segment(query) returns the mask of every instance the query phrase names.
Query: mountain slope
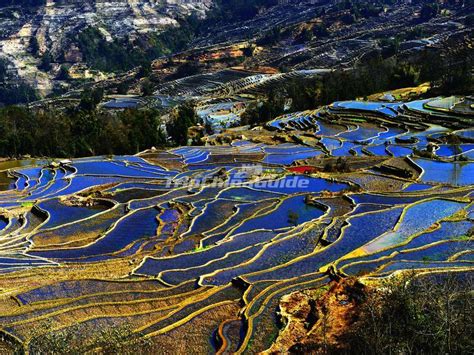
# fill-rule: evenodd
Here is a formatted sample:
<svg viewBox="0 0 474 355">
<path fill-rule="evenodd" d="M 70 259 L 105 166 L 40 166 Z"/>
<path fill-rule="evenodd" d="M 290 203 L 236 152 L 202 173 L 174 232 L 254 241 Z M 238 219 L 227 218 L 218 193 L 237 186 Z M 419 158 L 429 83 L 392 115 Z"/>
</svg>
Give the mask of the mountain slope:
<svg viewBox="0 0 474 355">
<path fill-rule="evenodd" d="M 171 27 L 179 27 L 179 19 L 192 15 L 203 18 L 211 5 L 213 0 L 198 0 L 183 2 L 179 0 L 156 1 L 152 0 L 56 0 L 23 0 L 19 1 L 1 0 L 0 5 L 0 58 L 7 62 L 10 79 L 22 78 L 44 93 L 52 91 L 51 77 L 59 71 L 58 66 L 50 68 L 50 63 L 75 63 L 87 61 L 78 45 L 78 37 L 85 29 L 92 28 L 99 36 L 97 44 L 105 46 L 116 41 L 127 43 L 144 37 L 148 38 Z M 45 56 L 48 62 L 44 65 Z"/>
</svg>

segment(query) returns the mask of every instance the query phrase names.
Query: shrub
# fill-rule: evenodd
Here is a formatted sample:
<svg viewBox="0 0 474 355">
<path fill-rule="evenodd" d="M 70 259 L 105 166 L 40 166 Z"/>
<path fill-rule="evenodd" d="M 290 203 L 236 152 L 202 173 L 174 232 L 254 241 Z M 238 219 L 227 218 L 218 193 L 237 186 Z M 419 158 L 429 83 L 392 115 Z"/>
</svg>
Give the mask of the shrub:
<svg viewBox="0 0 474 355">
<path fill-rule="evenodd" d="M 417 277 L 413 274 L 395 280 L 385 281 L 381 287 L 369 293 L 367 298 L 361 307 L 359 318 L 345 335 L 343 341 L 347 343 L 352 352 L 364 354 L 399 353 L 454 354 L 472 353 L 473 345 L 472 336 L 474 329 L 472 318 L 473 312 L 472 275 L 461 275 L 457 277 L 453 274 Z"/>
</svg>

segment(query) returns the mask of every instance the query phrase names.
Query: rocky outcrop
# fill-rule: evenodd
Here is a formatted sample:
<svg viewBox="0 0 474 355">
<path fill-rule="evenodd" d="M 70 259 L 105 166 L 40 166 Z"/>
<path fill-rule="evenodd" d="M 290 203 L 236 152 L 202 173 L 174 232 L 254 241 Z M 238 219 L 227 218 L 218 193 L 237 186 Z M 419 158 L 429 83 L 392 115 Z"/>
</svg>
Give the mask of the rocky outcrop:
<svg viewBox="0 0 474 355">
<path fill-rule="evenodd" d="M 310 353 L 319 354 L 326 353 L 330 349 L 336 352 L 345 350 L 341 337 L 348 328 L 357 319 L 357 307 L 364 301 L 366 288 L 355 279 L 348 278 L 333 282 L 323 289 L 311 289 L 294 292 L 283 297 L 280 302 L 279 309 L 279 314 L 283 327 L 274 343 L 265 353 Z"/>
</svg>

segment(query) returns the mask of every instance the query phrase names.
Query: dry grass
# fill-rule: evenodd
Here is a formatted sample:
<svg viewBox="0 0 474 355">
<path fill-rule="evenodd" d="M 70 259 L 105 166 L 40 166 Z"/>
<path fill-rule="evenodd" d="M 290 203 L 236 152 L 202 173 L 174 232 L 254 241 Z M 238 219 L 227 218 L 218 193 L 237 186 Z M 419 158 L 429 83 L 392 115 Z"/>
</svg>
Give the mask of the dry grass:
<svg viewBox="0 0 474 355">
<path fill-rule="evenodd" d="M 426 82 L 428 83 L 423 83 L 416 87 L 410 87 L 402 88 L 390 91 L 390 93 L 394 96 L 396 100 L 404 101 L 411 100 L 427 92 L 431 88 L 430 83 Z M 376 101 L 380 99 L 385 93 L 378 93 L 368 96 L 368 101 Z"/>
<path fill-rule="evenodd" d="M 198 316 L 181 326 L 167 333 L 153 337 L 152 340 L 154 344 L 153 352 L 158 354 L 199 354 L 212 353 L 216 350 L 211 346 L 210 340 L 213 336 L 213 334 L 218 328 L 220 323 L 227 319 L 235 318 L 240 309 L 238 302 L 218 306 L 207 311 Z"/>
</svg>

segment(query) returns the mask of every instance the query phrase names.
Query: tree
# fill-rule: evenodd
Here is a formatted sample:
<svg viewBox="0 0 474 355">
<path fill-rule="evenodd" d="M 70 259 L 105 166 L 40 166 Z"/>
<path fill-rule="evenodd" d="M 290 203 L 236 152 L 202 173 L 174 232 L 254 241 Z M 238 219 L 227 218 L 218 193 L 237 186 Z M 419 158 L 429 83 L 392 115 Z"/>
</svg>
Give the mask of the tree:
<svg viewBox="0 0 474 355">
<path fill-rule="evenodd" d="M 123 81 L 119 83 L 117 87 L 117 93 L 122 95 L 126 95 L 128 93 L 129 87 L 129 83 L 125 81 Z"/>
<path fill-rule="evenodd" d="M 249 44 L 242 49 L 242 51 L 245 57 L 252 57 L 254 53 L 255 48 Z"/>
<path fill-rule="evenodd" d="M 125 126 L 128 127 L 127 135 L 133 152 L 137 153 L 153 146 L 162 146 L 166 143 L 163 133 L 159 127 L 159 122 L 158 113 L 154 110 L 125 110 L 120 117 Z"/>
<path fill-rule="evenodd" d="M 36 37 L 34 36 L 32 36 L 29 43 L 29 50 L 33 55 L 37 55 L 39 52 L 40 46 L 39 48 L 39 43 Z"/>
<path fill-rule="evenodd" d="M 397 54 L 399 50 L 400 46 L 400 42 L 398 38 L 392 38 L 390 39 L 383 39 L 380 41 L 380 45 L 382 48 L 382 52 L 381 54 L 383 58 L 388 58 L 393 56 Z"/>
<path fill-rule="evenodd" d="M 345 13 L 341 18 L 341 20 L 344 24 L 348 25 L 353 24 L 356 20 L 355 16 L 349 13 Z"/>
<path fill-rule="evenodd" d="M 143 96 L 150 96 L 152 95 L 154 91 L 153 90 L 153 86 L 150 81 L 151 80 L 145 79 L 144 79 L 141 85 L 142 93 Z"/>
<path fill-rule="evenodd" d="M 94 155 L 123 154 L 133 154 L 153 146 L 166 146 L 166 138 L 160 127 L 161 122 L 157 111 L 153 110 L 139 110 L 133 109 L 115 112 L 79 109 L 70 109 L 65 112 L 34 112 L 23 107 L 10 106 L 0 109 L 0 156 L 18 156 L 24 154 L 35 156 L 71 157 Z M 99 94 L 89 91 L 82 102 L 92 106 L 94 102 L 98 102 Z"/>
<path fill-rule="evenodd" d="M 295 39 L 296 43 L 298 43 L 303 44 L 312 40 L 313 38 L 313 33 L 310 29 L 306 28 L 304 28 Z"/>
<path fill-rule="evenodd" d="M 328 26 L 327 25 L 323 23 L 324 24 L 320 24 L 313 26 L 312 31 L 315 36 L 323 38 L 328 36 L 329 35 L 329 31 L 327 29 Z"/>
<path fill-rule="evenodd" d="M 171 79 L 175 79 L 174 80 L 189 76 L 195 75 L 200 73 L 201 70 L 198 62 L 196 61 L 191 61 L 183 64 L 178 67 L 176 71 L 171 77 Z"/>
<path fill-rule="evenodd" d="M 275 27 L 273 28 L 267 32 L 260 38 L 255 43 L 259 46 L 270 46 L 274 45 L 280 41 L 282 37 L 282 32 L 280 27 Z"/>
<path fill-rule="evenodd" d="M 464 22 L 467 27 L 472 27 L 470 28 L 474 27 L 474 14 L 470 14 L 465 18 Z"/>
<path fill-rule="evenodd" d="M 197 118 L 195 111 L 194 104 L 188 103 L 180 106 L 171 121 L 166 125 L 167 131 L 170 136 L 177 145 L 188 145 L 188 129 L 192 126 L 196 124 Z"/>
<path fill-rule="evenodd" d="M 42 70 L 47 72 L 47 71 L 51 70 L 51 64 L 52 60 L 53 60 L 50 52 L 48 51 L 46 51 L 43 55 L 41 59 L 40 63 L 38 66 L 38 68 Z"/>
<path fill-rule="evenodd" d="M 422 20 L 427 21 L 434 17 L 438 14 L 439 10 L 439 6 L 436 2 L 434 3 L 424 3 L 421 9 L 420 13 L 420 17 Z"/>
<path fill-rule="evenodd" d="M 407 64 L 400 64 L 394 69 L 393 78 L 393 85 L 397 87 L 409 87 L 413 86 L 418 82 L 419 72 L 413 65 Z"/>
<path fill-rule="evenodd" d="M 69 80 L 70 78 L 69 70 L 67 66 L 65 65 L 61 65 L 59 72 L 56 78 L 56 79 L 61 80 Z"/>
<path fill-rule="evenodd" d="M 152 72 L 152 70 L 151 61 L 147 61 L 147 62 L 141 65 L 137 74 L 137 78 L 142 78 L 149 77 Z"/>
<path fill-rule="evenodd" d="M 286 99 L 285 92 L 279 88 L 277 89 L 273 89 L 268 93 L 267 97 L 262 100 L 252 104 L 248 106 L 243 114 L 242 113 L 241 120 L 242 124 L 247 125 L 260 125 L 273 119 L 280 115 L 284 113 L 285 99 Z"/>
<path fill-rule="evenodd" d="M 474 87 L 472 72 L 474 57 L 472 50 L 466 47 L 458 49 L 454 54 L 445 60 L 443 70 L 439 84 L 439 90 L 444 94 L 465 94 L 473 91 Z"/>
<path fill-rule="evenodd" d="M 23 81 L 18 81 L 20 82 L 0 85 L 0 103 L 7 105 L 12 105 L 20 103 L 28 103 L 39 99 L 38 92 L 34 89 L 27 83 Z"/>
<path fill-rule="evenodd" d="M 4 59 L 0 58 L 0 81 L 4 81 L 7 75 L 8 69 L 8 62 Z"/>
<path fill-rule="evenodd" d="M 103 100 L 104 94 L 104 92 L 102 88 L 97 88 L 95 89 L 85 89 L 82 94 L 81 96 L 81 100 L 79 106 L 80 109 L 86 111 L 91 111 L 95 109 L 99 103 Z"/>
<path fill-rule="evenodd" d="M 302 111 L 304 110 L 313 109 L 319 105 L 320 96 L 322 88 L 322 83 L 320 79 L 305 79 L 301 80 L 296 80 L 290 81 L 286 87 L 285 87 L 288 97 L 292 99 L 292 110 Z"/>
</svg>

